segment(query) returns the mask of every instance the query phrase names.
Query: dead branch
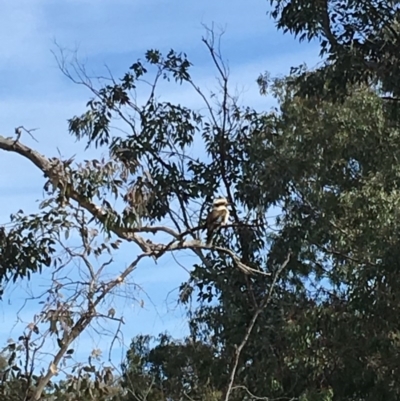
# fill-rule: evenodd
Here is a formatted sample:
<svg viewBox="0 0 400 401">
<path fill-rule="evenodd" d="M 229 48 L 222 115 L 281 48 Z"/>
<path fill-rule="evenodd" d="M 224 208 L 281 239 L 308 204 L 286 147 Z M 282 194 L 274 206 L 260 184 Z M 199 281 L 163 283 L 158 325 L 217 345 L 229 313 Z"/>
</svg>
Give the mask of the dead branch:
<svg viewBox="0 0 400 401">
<path fill-rule="evenodd" d="M 96 308 L 109 292 L 119 284 L 123 282 L 126 277 L 135 269 L 142 258 L 149 255 L 145 254 L 142 254 L 137 257 L 121 275 L 104 287 L 102 292 L 94 301 L 90 300 L 87 311 L 83 313 L 76 323 L 71 327 L 68 333 L 64 333 L 63 340 L 60 348 L 50 363 L 46 373 L 40 378 L 31 400 L 39 400 L 44 389 L 53 376 L 57 374 L 58 370 L 58 366 L 73 342 L 89 325 L 97 315 L 96 312 Z"/>
</svg>

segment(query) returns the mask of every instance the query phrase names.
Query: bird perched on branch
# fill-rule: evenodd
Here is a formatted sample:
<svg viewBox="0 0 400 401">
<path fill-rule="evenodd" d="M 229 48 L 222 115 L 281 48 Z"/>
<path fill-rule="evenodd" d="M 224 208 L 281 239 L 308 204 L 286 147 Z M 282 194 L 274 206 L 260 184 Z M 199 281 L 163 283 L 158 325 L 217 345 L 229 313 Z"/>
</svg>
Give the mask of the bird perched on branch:
<svg viewBox="0 0 400 401">
<path fill-rule="evenodd" d="M 212 243 L 212 237 L 216 229 L 219 227 L 227 224 L 230 214 L 228 207 L 229 204 L 226 198 L 221 197 L 213 200 L 213 208 L 209 213 L 206 219 L 205 227 L 207 230 L 207 246 L 210 246 Z"/>
</svg>

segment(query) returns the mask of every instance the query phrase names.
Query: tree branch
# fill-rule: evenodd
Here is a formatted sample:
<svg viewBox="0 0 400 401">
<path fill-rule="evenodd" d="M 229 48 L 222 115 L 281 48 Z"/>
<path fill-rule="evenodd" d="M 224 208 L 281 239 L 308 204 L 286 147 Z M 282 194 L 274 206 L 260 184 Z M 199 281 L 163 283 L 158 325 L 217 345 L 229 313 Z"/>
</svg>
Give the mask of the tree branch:
<svg viewBox="0 0 400 401">
<path fill-rule="evenodd" d="M 152 227 L 148 226 L 135 228 L 126 228 L 113 225 L 109 227 L 110 231 L 122 239 L 135 242 L 141 249 L 145 255 L 152 255 L 157 258 L 161 257 L 164 252 L 185 249 L 190 249 L 207 265 L 206 260 L 200 250 L 215 250 L 226 254 L 231 257 L 236 266 L 246 274 L 251 273 L 269 275 L 269 274 L 253 269 L 246 265 L 240 259 L 234 252 L 226 248 L 214 246 L 210 247 L 203 244 L 197 239 L 189 241 L 183 241 L 184 236 L 194 230 L 202 229 L 201 225 L 183 233 L 179 233 L 172 229 L 164 226 L 156 226 Z M 46 175 L 53 178 L 55 174 L 53 161 L 52 160 L 27 146 L 17 141 L 4 137 L 0 135 L 0 149 L 11 152 L 17 153 L 31 161 L 34 164 Z M 69 197 L 75 201 L 84 209 L 100 221 L 104 221 L 104 211 L 98 205 L 82 196 L 70 185 L 69 192 Z M 153 233 L 162 232 L 168 233 L 175 239 L 169 244 L 159 244 L 145 239 L 137 234 L 141 232 Z M 62 177 L 55 177 L 59 189 L 63 187 Z"/>
<path fill-rule="evenodd" d="M 224 400 L 229 401 L 229 398 L 232 391 L 241 353 L 248 341 L 257 320 L 260 314 L 263 310 L 269 303 L 272 297 L 275 285 L 278 278 L 283 269 L 287 266 L 290 260 L 291 254 L 289 251 L 286 259 L 276 273 L 274 277 L 269 290 L 267 294 L 258 307 L 253 316 L 247 329 L 244 337 L 241 343 L 236 349 L 234 363 L 230 376 L 228 387 L 226 393 Z"/>
</svg>

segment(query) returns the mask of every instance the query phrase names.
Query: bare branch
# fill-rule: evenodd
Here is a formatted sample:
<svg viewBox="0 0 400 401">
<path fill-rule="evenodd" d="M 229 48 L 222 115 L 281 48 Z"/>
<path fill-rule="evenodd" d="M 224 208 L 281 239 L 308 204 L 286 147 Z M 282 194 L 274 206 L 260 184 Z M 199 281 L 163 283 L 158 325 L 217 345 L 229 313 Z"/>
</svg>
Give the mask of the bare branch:
<svg viewBox="0 0 400 401">
<path fill-rule="evenodd" d="M 200 229 L 203 227 L 198 227 L 185 231 L 185 233 L 179 233 L 174 230 L 164 226 L 160 226 L 152 227 L 148 226 L 135 228 L 126 228 L 112 225 L 109 230 L 122 239 L 135 242 L 141 249 L 145 255 L 152 255 L 158 259 L 164 252 L 185 249 L 191 249 L 207 265 L 206 260 L 201 253 L 201 249 L 208 250 L 215 250 L 227 254 L 231 257 L 238 268 L 247 273 L 266 274 L 257 270 L 253 269 L 241 262 L 239 257 L 232 251 L 228 249 L 220 247 L 210 247 L 203 244 L 197 239 L 190 241 L 182 241 L 182 237 L 191 231 Z M 10 139 L 0 136 L 0 149 L 20 154 L 32 162 L 42 171 L 50 177 L 54 175 L 53 164 L 48 158 L 20 142 L 16 143 Z M 100 220 L 104 221 L 104 213 L 100 207 L 82 196 L 70 186 L 69 191 L 70 198 L 76 201 L 78 205 Z M 155 243 L 138 235 L 139 232 L 146 232 L 151 233 L 164 232 L 169 234 L 174 237 L 174 241 L 167 245 Z M 61 181 L 62 177 L 57 177 L 57 181 L 59 186 L 63 185 Z"/>
<path fill-rule="evenodd" d="M 271 401 L 270 397 L 262 397 L 256 396 L 249 391 L 247 387 L 239 385 L 237 386 L 232 387 L 232 391 L 237 389 L 241 389 L 245 391 L 251 398 L 255 400 L 266 401 Z"/>
</svg>

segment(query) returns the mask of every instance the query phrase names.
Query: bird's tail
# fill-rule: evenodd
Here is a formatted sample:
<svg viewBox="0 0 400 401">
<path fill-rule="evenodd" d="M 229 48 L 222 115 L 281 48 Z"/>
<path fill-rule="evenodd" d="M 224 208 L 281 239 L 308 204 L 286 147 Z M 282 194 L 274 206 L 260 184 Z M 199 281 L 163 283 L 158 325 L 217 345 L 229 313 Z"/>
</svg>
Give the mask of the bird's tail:
<svg viewBox="0 0 400 401">
<path fill-rule="evenodd" d="M 208 246 L 212 246 L 212 239 L 214 230 L 213 229 L 209 229 L 208 231 L 207 229 L 206 245 Z"/>
</svg>

